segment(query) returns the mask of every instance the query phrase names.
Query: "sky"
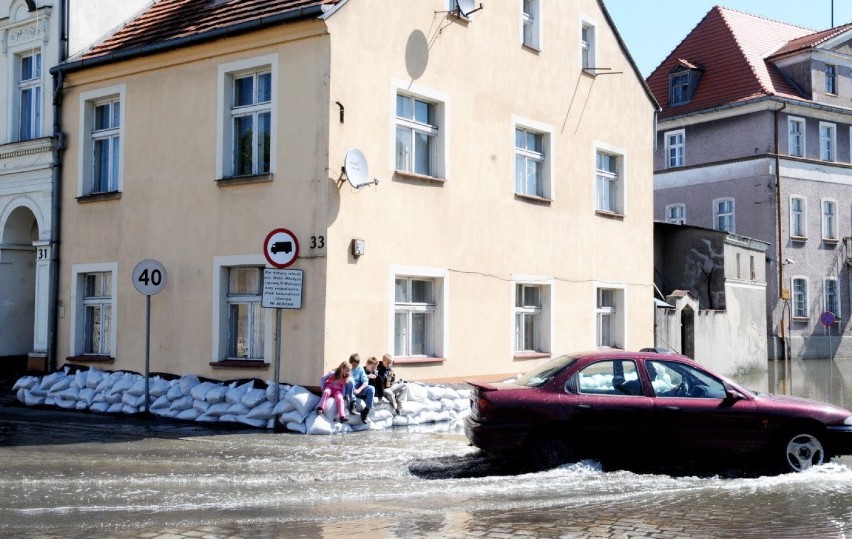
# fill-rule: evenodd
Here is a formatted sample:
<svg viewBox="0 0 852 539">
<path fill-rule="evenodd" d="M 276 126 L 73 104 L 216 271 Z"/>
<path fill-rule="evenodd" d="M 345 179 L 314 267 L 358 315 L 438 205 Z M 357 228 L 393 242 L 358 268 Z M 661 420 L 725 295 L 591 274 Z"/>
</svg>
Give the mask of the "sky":
<svg viewBox="0 0 852 539">
<path fill-rule="evenodd" d="M 70 51 L 72 55 L 90 45 L 104 34 L 127 20 L 134 15 L 141 9 L 149 4 L 153 0 L 70 0 Z"/>
<path fill-rule="evenodd" d="M 832 3 L 834 7 L 834 27 L 852 22 L 852 0 L 649 0 L 603 0 L 622 38 L 625 42 L 643 77 L 647 77 L 689 33 L 714 5 L 718 5 L 790 24 L 818 30 L 829 29 L 832 25 Z"/>
</svg>

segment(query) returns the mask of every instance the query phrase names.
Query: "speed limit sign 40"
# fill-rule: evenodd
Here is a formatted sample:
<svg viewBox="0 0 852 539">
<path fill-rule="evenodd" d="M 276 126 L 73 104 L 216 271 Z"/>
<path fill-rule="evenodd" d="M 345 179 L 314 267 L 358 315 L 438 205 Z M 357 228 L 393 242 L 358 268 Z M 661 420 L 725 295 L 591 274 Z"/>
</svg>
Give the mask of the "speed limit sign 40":
<svg viewBox="0 0 852 539">
<path fill-rule="evenodd" d="M 145 259 L 137 264 L 133 271 L 132 279 L 136 290 L 142 294 L 150 296 L 159 293 L 165 287 L 167 276 L 164 266 L 158 261 L 153 259 Z"/>
</svg>

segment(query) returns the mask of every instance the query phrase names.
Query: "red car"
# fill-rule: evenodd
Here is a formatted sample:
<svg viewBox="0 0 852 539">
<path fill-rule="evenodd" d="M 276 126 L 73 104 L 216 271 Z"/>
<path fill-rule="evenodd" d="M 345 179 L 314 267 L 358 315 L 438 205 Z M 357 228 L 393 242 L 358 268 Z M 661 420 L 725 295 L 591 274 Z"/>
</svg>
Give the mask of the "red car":
<svg viewBox="0 0 852 539">
<path fill-rule="evenodd" d="M 579 458 L 661 458 L 713 463 L 738 457 L 762 457 L 783 471 L 801 471 L 830 460 L 833 456 L 852 453 L 852 411 L 806 399 L 751 392 L 707 370 L 682 355 L 612 351 L 556 357 L 512 382 L 488 384 L 468 382 L 473 387 L 471 412 L 465 423 L 465 432 L 472 444 L 486 452 L 524 454 L 535 469 L 547 469 Z"/>
</svg>

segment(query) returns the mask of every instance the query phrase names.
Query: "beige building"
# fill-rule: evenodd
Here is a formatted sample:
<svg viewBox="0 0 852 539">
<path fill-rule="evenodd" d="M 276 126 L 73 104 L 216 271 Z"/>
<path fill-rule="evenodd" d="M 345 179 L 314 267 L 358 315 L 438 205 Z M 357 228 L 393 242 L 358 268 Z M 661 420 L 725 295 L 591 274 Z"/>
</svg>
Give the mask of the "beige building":
<svg viewBox="0 0 852 539">
<path fill-rule="evenodd" d="M 392 353 L 403 378 L 429 380 L 502 375 L 527 370 L 552 355 L 600 347 L 639 348 L 653 344 L 652 144 L 655 104 L 600 1 L 499 1 L 467 14 L 455 8 L 456 0 L 243 1 L 161 0 L 120 31 L 65 65 L 65 133 L 59 326 L 60 359 L 139 371 L 144 367 L 146 298 L 133 287 L 132 270 L 143 258 L 160 260 L 168 273 L 165 288 L 151 299 L 151 370 L 219 378 L 273 377 L 276 309 L 261 308 L 265 237 L 272 229 L 288 228 L 298 240 L 299 253 L 289 268 L 303 271 L 301 308 L 281 310 L 281 381 L 310 385 L 354 351 L 366 356 Z"/>
</svg>

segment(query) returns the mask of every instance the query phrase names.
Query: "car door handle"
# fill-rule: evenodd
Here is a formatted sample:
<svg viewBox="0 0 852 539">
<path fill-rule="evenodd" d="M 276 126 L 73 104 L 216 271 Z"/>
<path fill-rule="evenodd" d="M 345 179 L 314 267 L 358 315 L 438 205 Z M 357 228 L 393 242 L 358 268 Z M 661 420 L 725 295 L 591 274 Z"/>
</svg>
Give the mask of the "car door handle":
<svg viewBox="0 0 852 539">
<path fill-rule="evenodd" d="M 670 406 L 666 406 L 665 405 L 664 410 L 668 411 L 677 412 L 682 411 L 682 409 L 680 407 L 671 405 Z"/>
<path fill-rule="evenodd" d="M 591 410 L 592 408 L 592 406 L 587 404 L 579 404 L 574 407 L 578 410 Z"/>
</svg>

